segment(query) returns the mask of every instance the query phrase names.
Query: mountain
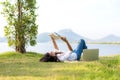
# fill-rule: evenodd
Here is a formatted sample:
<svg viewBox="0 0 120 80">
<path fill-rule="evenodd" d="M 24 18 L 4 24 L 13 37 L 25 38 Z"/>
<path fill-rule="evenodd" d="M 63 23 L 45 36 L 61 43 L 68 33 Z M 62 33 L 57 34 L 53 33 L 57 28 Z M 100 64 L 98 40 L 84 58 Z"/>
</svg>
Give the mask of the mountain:
<svg viewBox="0 0 120 80">
<path fill-rule="evenodd" d="M 74 32 L 70 29 L 64 29 L 57 32 L 57 33 L 61 35 L 61 36 L 65 36 L 68 40 L 68 41 L 72 42 L 76 42 L 81 39 L 83 39 L 87 42 L 120 42 L 120 37 L 118 37 L 114 35 L 109 35 L 101 39 L 96 40 L 92 40 L 78 34 Z M 43 34 L 39 34 L 37 40 L 37 42 L 47 42 L 51 40 L 49 36 L 47 35 L 51 33 L 41 33 Z"/>
<path fill-rule="evenodd" d="M 57 32 L 57 33 L 61 35 L 61 36 L 65 36 L 68 40 L 68 41 L 73 42 L 79 41 L 81 39 L 85 39 L 87 42 L 89 39 L 79 35 L 71 30 L 72 29 L 64 29 Z M 47 35 L 51 34 L 47 32 L 43 33 L 42 33 L 37 36 L 37 41 L 38 43 L 43 42 L 47 42 L 51 41 L 50 37 Z M 1 37 L 3 38 L 0 38 L 0 42 L 7 42 L 7 39 L 5 37 Z"/>
<path fill-rule="evenodd" d="M 101 39 L 95 41 L 100 42 L 120 42 L 120 37 L 116 36 L 111 34 L 112 35 L 109 35 Z"/>
<path fill-rule="evenodd" d="M 0 42 L 7 42 L 7 41 L 6 37 L 0 37 Z"/>
<path fill-rule="evenodd" d="M 75 42 L 81 39 L 84 39 L 88 41 L 89 39 L 79 35 L 71 30 L 72 29 L 64 29 L 57 32 L 57 33 L 61 35 L 61 36 L 65 36 L 68 40 L 68 41 L 73 42 Z M 47 42 L 51 40 L 49 36 L 47 35 L 51 33 L 41 33 L 43 34 L 39 34 L 37 38 L 37 42 Z"/>
<path fill-rule="evenodd" d="M 85 39 L 86 41 L 90 40 L 88 38 L 81 36 L 74 32 L 70 29 L 64 29 L 57 32 L 58 33 L 62 36 L 66 36 L 67 39 L 72 42 L 74 41 L 75 42 L 81 39 Z"/>
<path fill-rule="evenodd" d="M 37 36 L 37 42 L 46 42 L 50 41 L 50 37 L 47 35 L 51 33 L 49 33 L 45 32 L 47 33 L 42 33 Z"/>
<path fill-rule="evenodd" d="M 80 40 L 81 39 L 83 39 L 88 42 L 120 42 L 120 37 L 118 37 L 114 35 L 109 35 L 101 39 L 97 40 L 92 40 L 78 34 L 74 32 L 70 29 L 64 29 L 57 32 L 57 33 L 61 35 L 62 36 L 63 36 L 67 37 L 68 41 L 72 42 L 76 42 Z M 47 32 L 43 33 L 42 33 L 37 36 L 37 42 L 40 42 L 38 43 L 43 42 L 47 42 L 51 41 L 50 37 L 47 35 L 51 34 Z M 7 42 L 7 39 L 4 37 L 0 37 L 0 42 Z"/>
</svg>

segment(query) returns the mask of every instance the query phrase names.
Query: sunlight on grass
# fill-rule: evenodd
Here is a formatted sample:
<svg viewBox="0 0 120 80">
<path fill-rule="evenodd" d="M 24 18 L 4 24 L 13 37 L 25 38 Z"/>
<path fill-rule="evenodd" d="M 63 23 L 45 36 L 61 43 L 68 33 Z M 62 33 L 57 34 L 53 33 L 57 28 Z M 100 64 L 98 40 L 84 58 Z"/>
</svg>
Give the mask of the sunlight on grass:
<svg viewBox="0 0 120 80">
<path fill-rule="evenodd" d="M 59 63 L 51 62 L 39 62 L 39 60 L 43 55 L 32 52 L 28 52 L 27 54 L 22 54 L 14 52 L 6 52 L 8 53 L 0 54 L 0 80 L 107 80 L 119 80 L 120 78 L 120 54 L 119 56 L 107 57 L 99 57 L 101 58 L 97 61 L 82 61 L 73 63 L 65 62 L 57 62 Z"/>
</svg>

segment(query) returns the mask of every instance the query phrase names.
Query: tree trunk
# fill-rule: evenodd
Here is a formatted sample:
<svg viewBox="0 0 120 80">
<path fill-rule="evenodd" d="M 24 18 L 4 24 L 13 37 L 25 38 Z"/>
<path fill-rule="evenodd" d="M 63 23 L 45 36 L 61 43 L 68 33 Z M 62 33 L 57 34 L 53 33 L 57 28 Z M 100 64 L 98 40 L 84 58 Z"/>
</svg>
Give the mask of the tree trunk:
<svg viewBox="0 0 120 80">
<path fill-rule="evenodd" d="M 24 45 L 20 45 L 22 46 L 16 46 L 16 52 L 25 53 L 26 53 L 26 50 Z"/>
<path fill-rule="evenodd" d="M 18 25 L 16 27 L 16 37 L 15 35 L 16 39 L 16 47 L 15 48 L 16 52 L 25 53 L 26 53 L 25 45 L 25 41 L 24 34 L 21 32 L 23 28 L 21 27 L 23 27 L 22 24 L 22 7 L 21 0 L 18 0 Z"/>
</svg>

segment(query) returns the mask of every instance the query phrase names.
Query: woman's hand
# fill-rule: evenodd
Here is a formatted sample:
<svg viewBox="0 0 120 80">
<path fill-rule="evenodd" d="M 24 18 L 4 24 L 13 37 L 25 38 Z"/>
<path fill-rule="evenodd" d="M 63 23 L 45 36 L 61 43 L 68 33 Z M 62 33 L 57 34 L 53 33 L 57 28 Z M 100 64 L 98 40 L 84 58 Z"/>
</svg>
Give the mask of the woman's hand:
<svg viewBox="0 0 120 80">
<path fill-rule="evenodd" d="M 54 38 L 54 34 L 50 34 L 48 35 L 52 38 Z"/>
<path fill-rule="evenodd" d="M 66 38 L 67 37 L 61 37 L 61 38 L 67 45 L 69 50 L 72 51 L 73 50 L 70 44 Z"/>
<path fill-rule="evenodd" d="M 67 41 L 66 37 L 61 37 L 62 40 L 66 42 Z"/>
<path fill-rule="evenodd" d="M 55 35 L 53 33 L 49 35 L 50 37 L 57 40 L 58 39 L 60 39 L 60 37 Z"/>
</svg>

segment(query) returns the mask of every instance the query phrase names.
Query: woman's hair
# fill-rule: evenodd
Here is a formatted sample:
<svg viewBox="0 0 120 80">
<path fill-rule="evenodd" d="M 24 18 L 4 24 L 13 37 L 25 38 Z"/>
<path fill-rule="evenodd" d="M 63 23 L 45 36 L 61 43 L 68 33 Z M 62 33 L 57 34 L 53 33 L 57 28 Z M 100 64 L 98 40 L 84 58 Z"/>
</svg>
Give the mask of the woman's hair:
<svg viewBox="0 0 120 80">
<path fill-rule="evenodd" d="M 52 56 L 48 53 L 46 53 L 40 60 L 40 62 L 60 62 L 57 57 L 58 56 Z"/>
</svg>

